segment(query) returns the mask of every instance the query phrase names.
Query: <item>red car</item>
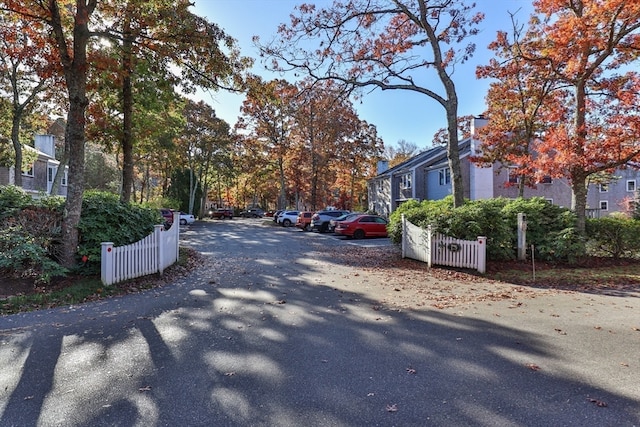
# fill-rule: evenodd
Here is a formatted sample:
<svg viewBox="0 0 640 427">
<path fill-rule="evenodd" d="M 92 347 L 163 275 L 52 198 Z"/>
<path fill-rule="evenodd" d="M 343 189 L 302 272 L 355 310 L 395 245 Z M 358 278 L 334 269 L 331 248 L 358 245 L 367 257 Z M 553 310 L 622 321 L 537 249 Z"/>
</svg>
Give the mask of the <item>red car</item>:
<svg viewBox="0 0 640 427">
<path fill-rule="evenodd" d="M 360 239 L 366 237 L 387 237 L 387 226 L 388 222 L 385 218 L 375 215 L 371 215 L 363 214 L 338 223 L 333 231 L 337 234 L 343 235 L 357 239 Z"/>
</svg>

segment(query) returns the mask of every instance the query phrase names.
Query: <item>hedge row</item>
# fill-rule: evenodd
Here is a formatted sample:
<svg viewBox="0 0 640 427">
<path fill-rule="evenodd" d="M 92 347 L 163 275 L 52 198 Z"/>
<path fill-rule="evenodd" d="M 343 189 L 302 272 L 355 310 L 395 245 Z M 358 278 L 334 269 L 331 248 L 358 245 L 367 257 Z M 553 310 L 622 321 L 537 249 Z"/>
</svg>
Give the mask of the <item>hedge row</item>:
<svg viewBox="0 0 640 427">
<path fill-rule="evenodd" d="M 393 242 L 400 243 L 402 231 L 401 226 L 402 214 L 412 223 L 425 228 L 430 224 L 446 235 L 465 240 L 474 240 L 479 236 L 487 236 L 488 260 L 510 260 L 516 258 L 517 236 L 517 213 L 525 213 L 527 220 L 527 246 L 534 245 L 536 259 L 572 262 L 585 255 L 636 256 L 640 251 L 640 221 L 634 219 L 614 217 L 587 220 L 586 236 L 581 235 L 575 228 L 576 217 L 570 210 L 553 205 L 542 198 L 518 199 L 495 198 L 486 200 L 468 201 L 461 207 L 454 209 L 452 197 L 437 201 L 406 201 L 390 216 L 389 233 Z"/>
</svg>

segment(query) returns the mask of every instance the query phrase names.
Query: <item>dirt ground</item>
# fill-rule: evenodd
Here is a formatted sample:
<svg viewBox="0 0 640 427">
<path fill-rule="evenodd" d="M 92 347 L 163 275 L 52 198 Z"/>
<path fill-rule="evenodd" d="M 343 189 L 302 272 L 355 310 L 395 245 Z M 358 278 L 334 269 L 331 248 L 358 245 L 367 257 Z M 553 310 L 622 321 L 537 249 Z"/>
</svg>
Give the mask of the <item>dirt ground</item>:
<svg viewBox="0 0 640 427">
<path fill-rule="evenodd" d="M 489 301 L 516 301 L 539 296 L 578 291 L 596 294 L 607 294 L 612 292 L 611 283 L 601 288 L 590 286 L 588 290 L 583 286 L 559 281 L 552 278 L 533 280 L 531 264 L 516 262 L 488 262 L 487 274 L 481 275 L 473 271 L 438 267 L 428 268 L 426 264 L 410 259 L 403 259 L 399 249 L 367 247 L 335 248 L 335 256 L 345 261 L 340 266 L 330 265 L 336 281 L 369 285 L 382 305 L 403 309 L 417 309 L 427 307 L 442 309 Z M 64 288 L 79 278 L 75 276 L 56 279 L 46 286 L 34 283 L 33 279 L 0 276 L 0 298 L 21 294 L 39 293 Z M 214 261 L 209 261 L 193 250 L 187 267 L 174 266 L 161 277 L 151 277 L 135 280 L 122 287 L 124 293 L 134 292 L 138 288 L 159 287 L 187 274 L 192 270 Z M 581 266 L 595 268 L 620 264 L 626 262 L 607 259 L 591 259 Z M 508 283 L 494 278 L 506 269 L 522 271 L 518 279 Z M 619 291 L 640 293 L 640 283 L 616 283 L 614 287 Z M 557 268 L 557 265 L 537 263 L 537 270 Z M 140 280 L 147 282 L 144 286 L 137 286 Z M 221 266 L 209 266 L 216 269 Z"/>
</svg>

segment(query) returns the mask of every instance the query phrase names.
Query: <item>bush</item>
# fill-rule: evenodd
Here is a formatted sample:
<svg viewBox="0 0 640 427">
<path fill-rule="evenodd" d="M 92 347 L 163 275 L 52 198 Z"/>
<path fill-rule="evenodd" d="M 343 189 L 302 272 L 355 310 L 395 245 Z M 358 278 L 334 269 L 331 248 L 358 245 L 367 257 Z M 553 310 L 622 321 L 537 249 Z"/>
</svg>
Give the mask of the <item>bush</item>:
<svg viewBox="0 0 640 427">
<path fill-rule="evenodd" d="M 33 203 L 32 199 L 22 188 L 11 185 L 0 186 L 0 220 L 10 217 L 22 208 Z"/>
<path fill-rule="evenodd" d="M 86 265 L 89 273 L 97 273 L 100 267 L 102 242 L 113 242 L 115 246 L 120 246 L 130 244 L 142 239 L 152 232 L 155 225 L 163 222 L 157 209 L 145 208 L 138 205 L 122 203 L 117 195 L 111 193 L 96 191 L 87 191 L 83 199 L 82 214 L 78 228 L 80 233 L 78 253 L 79 257 L 86 256 L 88 261 Z"/>
<path fill-rule="evenodd" d="M 431 224 L 441 233 L 458 239 L 475 240 L 479 236 L 487 236 L 487 257 L 491 260 L 506 260 L 515 258 L 517 243 L 517 213 L 524 212 L 527 217 L 527 242 L 534 245 L 537 258 L 548 260 L 574 260 L 584 254 L 584 241 L 575 230 L 575 216 L 566 209 L 551 204 L 542 198 L 520 199 L 512 200 L 504 198 L 496 198 L 484 200 L 468 201 L 461 207 L 454 209 L 451 197 L 438 201 L 409 201 L 401 205 L 390 217 L 389 234 L 393 243 L 400 244 L 402 235 L 401 222 L 402 213 L 411 223 L 424 228 Z"/>
<path fill-rule="evenodd" d="M 587 246 L 594 255 L 607 255 L 615 258 L 626 257 L 637 257 L 640 252 L 640 221 L 636 219 L 631 219 L 619 216 L 611 216 L 595 219 L 588 219 L 586 223 Z"/>
<path fill-rule="evenodd" d="M 511 231 L 512 247 L 517 248 L 517 219 L 518 213 L 525 213 L 527 221 L 526 240 L 529 247 L 533 245 L 535 249 L 535 258 L 545 260 L 553 260 L 574 261 L 585 254 L 584 239 L 575 231 L 576 216 L 567 209 L 552 204 L 540 197 L 526 199 L 521 198 L 510 201 L 503 209 L 501 217 L 508 225 Z"/>
<path fill-rule="evenodd" d="M 23 277 L 34 278 L 37 283 L 48 283 L 52 277 L 65 275 L 67 271 L 55 261 L 50 256 L 48 252 L 48 242 L 49 238 L 44 238 L 35 236 L 21 226 L 10 221 L 12 224 L 7 226 L 0 230 L 0 270 L 12 277 Z"/>
</svg>

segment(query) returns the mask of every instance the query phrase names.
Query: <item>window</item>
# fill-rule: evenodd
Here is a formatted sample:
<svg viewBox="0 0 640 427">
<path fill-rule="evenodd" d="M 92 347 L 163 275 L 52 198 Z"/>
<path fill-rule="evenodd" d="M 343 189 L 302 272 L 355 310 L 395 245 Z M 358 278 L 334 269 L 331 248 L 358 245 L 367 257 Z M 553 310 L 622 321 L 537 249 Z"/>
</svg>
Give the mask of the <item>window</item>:
<svg viewBox="0 0 640 427">
<path fill-rule="evenodd" d="M 511 184 L 515 184 L 519 183 L 519 176 L 516 170 L 514 169 L 510 169 L 509 171 L 508 182 Z"/>
<path fill-rule="evenodd" d="M 411 189 L 411 183 L 412 185 L 411 178 L 411 174 L 409 173 L 402 176 L 401 179 L 400 187 L 403 189 Z"/>
<path fill-rule="evenodd" d="M 603 193 L 604 192 L 608 192 L 608 184 L 599 184 L 599 192 Z"/>
<path fill-rule="evenodd" d="M 600 201 L 600 210 L 604 211 L 608 211 L 608 201 Z"/>
<path fill-rule="evenodd" d="M 32 163 L 27 170 L 23 171 L 23 175 L 32 177 L 34 176 L 33 165 Z"/>
<path fill-rule="evenodd" d="M 552 179 L 551 176 L 547 175 L 545 175 L 540 179 L 540 183 L 543 184 L 550 184 L 552 183 Z"/>
<path fill-rule="evenodd" d="M 553 204 L 553 199 L 551 198 L 545 198 L 545 201 L 549 203 L 549 204 Z"/>
<path fill-rule="evenodd" d="M 66 168 L 65 170 L 62 177 L 61 181 L 61 185 L 63 186 L 67 186 L 68 176 L 68 171 Z"/>
<path fill-rule="evenodd" d="M 626 184 L 626 191 L 629 192 L 635 192 L 636 190 L 636 181 L 634 180 L 628 180 Z"/>
<path fill-rule="evenodd" d="M 446 185 L 450 184 L 451 180 L 450 169 L 448 168 L 444 168 L 439 170 L 439 184 L 442 185 Z"/>
</svg>

